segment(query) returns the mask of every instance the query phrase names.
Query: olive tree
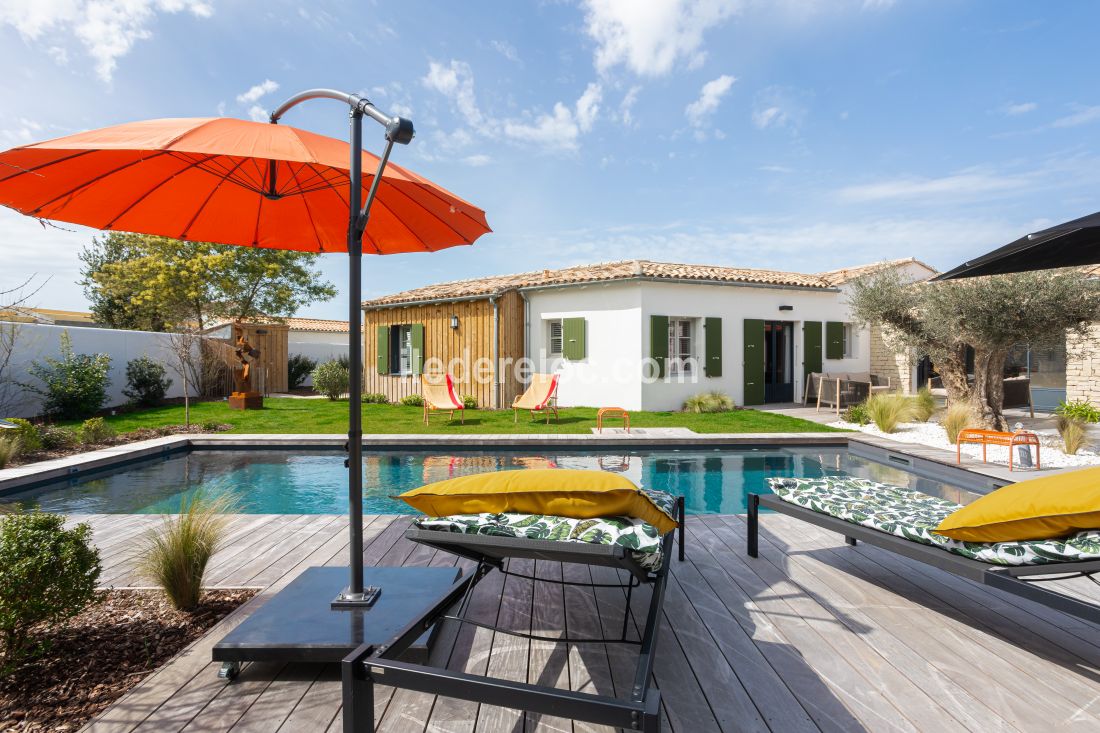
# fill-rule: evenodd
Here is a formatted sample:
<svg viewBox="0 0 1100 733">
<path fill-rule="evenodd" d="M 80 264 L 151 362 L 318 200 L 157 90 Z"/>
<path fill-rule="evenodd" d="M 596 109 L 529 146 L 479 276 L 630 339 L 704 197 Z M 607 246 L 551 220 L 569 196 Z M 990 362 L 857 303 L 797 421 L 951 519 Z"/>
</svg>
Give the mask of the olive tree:
<svg viewBox="0 0 1100 733">
<path fill-rule="evenodd" d="M 985 425 L 1003 430 L 1007 425 L 1002 412 L 1004 367 L 1008 352 L 1016 343 L 1039 347 L 1064 343 L 1070 333 L 1085 337 L 1091 323 L 1100 315 L 1100 282 L 1076 270 L 1041 271 L 939 282 L 906 282 L 896 270 L 886 270 L 854 282 L 850 303 L 856 321 L 881 326 L 888 344 L 898 351 L 929 355 L 942 379 L 950 402 L 967 402 Z M 966 360 L 967 347 L 974 349 L 974 381 L 968 379 Z"/>
</svg>

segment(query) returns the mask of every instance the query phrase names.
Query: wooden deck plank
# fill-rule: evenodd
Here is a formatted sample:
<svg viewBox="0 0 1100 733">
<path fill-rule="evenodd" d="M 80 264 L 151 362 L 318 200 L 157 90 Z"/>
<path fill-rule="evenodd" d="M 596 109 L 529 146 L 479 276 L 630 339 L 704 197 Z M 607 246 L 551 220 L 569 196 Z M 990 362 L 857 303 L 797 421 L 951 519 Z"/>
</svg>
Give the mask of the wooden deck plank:
<svg viewBox="0 0 1100 733">
<path fill-rule="evenodd" d="M 509 574 L 505 579 L 499 610 L 495 623 L 499 628 L 530 633 L 532 619 L 533 587 L 532 581 Z M 528 672 L 527 666 L 530 642 L 523 638 L 499 632 L 493 633 L 487 675 L 497 678 L 516 681 L 526 681 Z M 480 705 L 475 730 L 480 733 L 523 731 L 525 715 L 523 711 L 495 706 Z M 534 563 L 528 560 L 512 559 L 508 566 L 510 570 L 525 575 L 532 575 Z"/>
</svg>

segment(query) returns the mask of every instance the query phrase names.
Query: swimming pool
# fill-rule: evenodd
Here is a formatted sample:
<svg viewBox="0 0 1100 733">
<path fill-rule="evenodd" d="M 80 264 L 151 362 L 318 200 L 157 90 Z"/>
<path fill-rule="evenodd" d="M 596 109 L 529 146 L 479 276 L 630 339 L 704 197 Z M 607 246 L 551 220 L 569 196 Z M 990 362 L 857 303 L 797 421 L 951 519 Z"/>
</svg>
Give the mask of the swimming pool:
<svg viewBox="0 0 1100 733">
<path fill-rule="evenodd" d="M 842 447 L 785 446 L 617 451 L 540 449 L 473 451 L 451 449 L 366 451 L 364 455 L 364 512 L 369 513 L 412 513 L 410 506 L 389 497 L 427 483 L 478 472 L 550 467 L 596 469 L 622 473 L 640 486 L 686 496 L 686 509 L 691 514 L 744 513 L 746 493 L 766 491 L 766 478 L 774 476 L 808 477 L 851 475 L 918 490 L 964 503 L 971 494 L 960 488 L 857 456 Z M 284 449 L 195 450 L 147 460 L 1 497 L 0 505 L 70 514 L 111 513 L 158 513 L 178 511 L 182 497 L 201 488 L 207 496 L 233 491 L 240 513 L 316 514 L 347 513 L 346 472 L 341 451 Z"/>
</svg>

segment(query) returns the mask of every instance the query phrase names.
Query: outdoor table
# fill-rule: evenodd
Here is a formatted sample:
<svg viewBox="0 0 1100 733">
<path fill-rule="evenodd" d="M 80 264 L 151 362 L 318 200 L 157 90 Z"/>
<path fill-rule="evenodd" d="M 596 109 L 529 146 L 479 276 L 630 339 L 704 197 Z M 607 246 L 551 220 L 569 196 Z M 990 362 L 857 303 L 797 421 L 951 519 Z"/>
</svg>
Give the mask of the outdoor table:
<svg viewBox="0 0 1100 733">
<path fill-rule="evenodd" d="M 603 423 L 604 418 L 622 419 L 627 433 L 630 433 L 630 420 L 629 415 L 625 409 L 620 407 L 610 407 L 605 407 L 599 408 L 597 415 L 597 428 L 598 432 L 602 433 Z"/>
<path fill-rule="evenodd" d="M 397 567 L 368 567 L 364 569 L 364 583 L 382 589 L 372 606 L 331 607 L 332 598 L 347 582 L 347 567 L 310 567 L 278 593 L 279 603 L 265 602 L 213 647 L 212 660 L 224 662 L 218 676 L 231 680 L 237 676 L 242 662 L 278 661 L 317 663 L 339 662 L 364 643 L 384 644 L 413 619 L 420 617 L 448 592 L 462 574 L 457 568 Z M 433 640 L 434 626 L 409 649 L 425 655 Z"/>
<path fill-rule="evenodd" d="M 1040 469 L 1040 445 L 1038 437 L 1035 433 L 1025 431 L 1007 432 L 973 428 L 966 428 L 960 432 L 956 440 L 957 454 L 957 463 L 961 463 L 961 447 L 964 443 L 981 444 L 983 462 L 987 462 L 987 445 L 1008 446 L 1008 466 L 1011 472 L 1013 468 L 1013 449 L 1017 446 L 1035 446 L 1036 469 Z"/>
</svg>

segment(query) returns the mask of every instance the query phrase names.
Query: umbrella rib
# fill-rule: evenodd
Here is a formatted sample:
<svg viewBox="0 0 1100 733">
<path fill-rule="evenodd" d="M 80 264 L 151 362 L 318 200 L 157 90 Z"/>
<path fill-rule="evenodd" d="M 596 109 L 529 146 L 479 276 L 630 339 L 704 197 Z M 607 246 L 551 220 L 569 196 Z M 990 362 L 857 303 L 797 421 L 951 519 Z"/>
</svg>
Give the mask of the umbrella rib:
<svg viewBox="0 0 1100 733">
<path fill-rule="evenodd" d="M 196 211 L 185 227 L 181 232 L 179 239 L 186 239 L 189 231 L 208 204 L 226 181 L 226 178 L 220 178 Z M 231 174 L 244 163 L 243 157 L 228 173 Z"/>
<path fill-rule="evenodd" d="M 344 198 L 341 192 L 346 188 L 342 186 L 337 186 L 333 185 L 329 190 L 333 191 L 340 201 L 343 206 L 349 211 L 349 220 L 350 218 L 350 201 Z M 376 254 L 382 254 L 381 250 L 373 241 L 370 241 L 370 246 L 374 249 Z M 310 163 L 310 167 L 312 168 L 314 164 Z"/>
<path fill-rule="evenodd" d="M 115 222 L 120 218 L 126 215 L 135 207 L 159 189 L 183 173 L 194 168 L 215 157 L 214 155 L 209 155 L 204 160 L 191 162 L 182 169 L 175 172 L 163 179 L 146 192 L 126 206 L 125 209 L 109 221 L 102 229 L 112 229 Z"/>
<path fill-rule="evenodd" d="M 25 174 L 36 173 L 41 170 L 57 164 L 63 163 L 88 154 L 100 151 L 94 150 L 83 150 L 67 156 L 28 168 L 24 167 L 18 167 L 17 172 L 0 180 L 0 184 L 6 182 Z"/>
<path fill-rule="evenodd" d="M 137 159 L 109 171 L 103 173 L 83 182 L 77 186 L 39 205 L 34 209 L 28 213 L 33 216 L 37 215 L 41 209 L 52 204 L 61 199 L 65 198 L 106 178 L 133 166 L 167 154 L 167 151 L 159 151 L 150 156 Z"/>
<path fill-rule="evenodd" d="M 311 226 L 313 229 L 318 246 L 318 250 L 323 253 L 324 249 L 320 234 L 317 228 L 316 222 L 309 207 L 308 196 L 302 195 L 301 200 Z M 298 183 L 298 172 L 291 168 L 291 176 L 292 180 Z M 308 164 L 303 164 L 303 167 Z"/>
<path fill-rule="evenodd" d="M 454 202 L 450 202 L 438 192 L 438 188 L 429 180 L 412 171 L 407 170 L 399 166 L 395 166 L 405 175 L 409 177 L 411 183 L 435 198 L 446 203 L 478 226 L 483 226 L 475 218 L 471 216 L 462 209 L 456 206 Z"/>
<path fill-rule="evenodd" d="M 383 180 L 383 185 L 387 185 L 391 189 L 400 194 L 406 199 L 419 206 L 424 211 L 434 217 L 463 240 L 466 241 L 467 237 L 456 229 L 444 219 L 440 216 L 436 214 L 426 207 L 417 203 L 412 197 L 402 191 L 393 184 Z M 426 251 L 434 251 L 426 245 L 425 245 Z M 387 206 L 386 208 L 392 212 L 391 208 Z"/>
<path fill-rule="evenodd" d="M 373 204 L 382 207 L 393 216 L 394 220 L 401 224 L 412 237 L 412 238 L 423 246 L 426 251 L 431 251 L 419 236 L 403 221 L 401 217 L 397 216 L 393 209 L 383 201 L 381 195 L 382 189 L 380 185 L 378 194 Z M 381 251 L 377 245 L 374 245 L 376 250 Z M 386 184 L 383 179 L 383 184 Z M 368 233 L 365 230 L 364 234 Z"/>
</svg>

